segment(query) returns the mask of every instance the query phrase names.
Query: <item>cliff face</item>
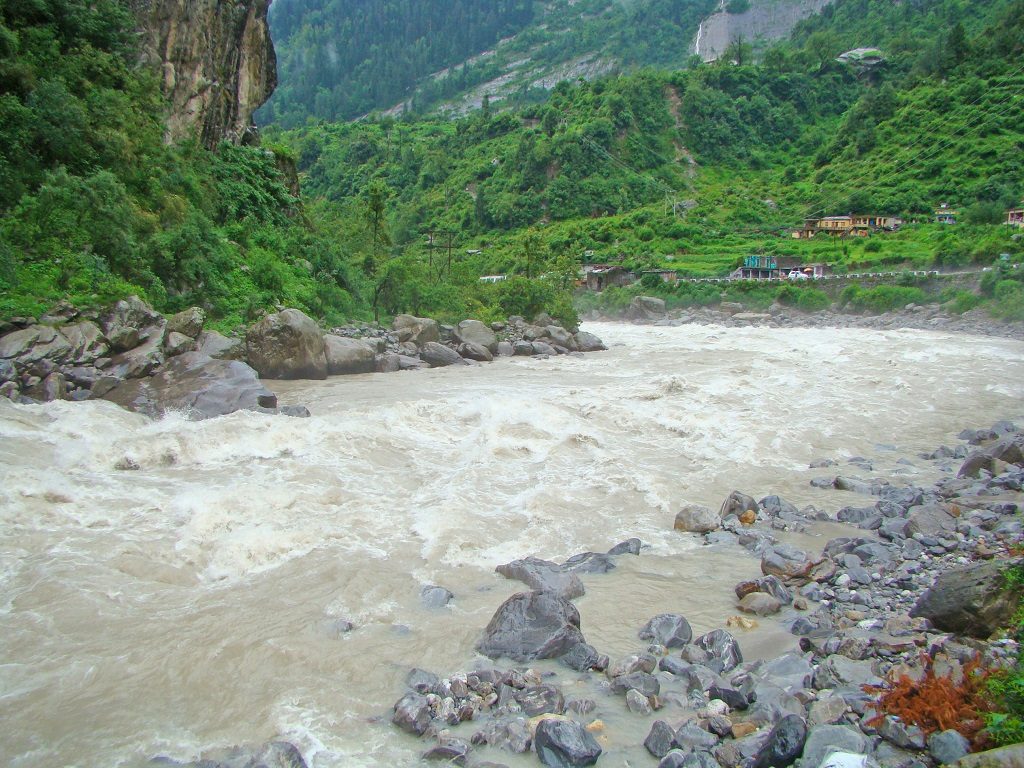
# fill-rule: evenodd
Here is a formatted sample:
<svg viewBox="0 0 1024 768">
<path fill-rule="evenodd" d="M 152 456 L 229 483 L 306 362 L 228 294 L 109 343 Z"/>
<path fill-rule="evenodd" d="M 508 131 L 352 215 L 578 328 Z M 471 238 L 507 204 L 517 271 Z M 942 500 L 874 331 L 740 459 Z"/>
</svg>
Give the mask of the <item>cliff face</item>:
<svg viewBox="0 0 1024 768">
<path fill-rule="evenodd" d="M 205 146 L 214 147 L 220 140 L 242 141 L 251 125 L 253 112 L 268 99 L 277 84 L 276 58 L 267 23 L 267 11 L 271 0 L 130 0 L 139 28 L 141 53 L 144 61 L 160 72 L 162 89 L 170 104 L 167 126 L 167 140 L 174 141 L 198 134 Z"/>
<path fill-rule="evenodd" d="M 705 61 L 713 61 L 719 58 L 733 41 L 740 38 L 749 43 L 779 39 L 788 35 L 799 21 L 816 13 L 829 4 L 832 0 L 751 0 L 750 9 L 742 14 L 731 14 L 720 11 L 707 18 L 701 25 L 694 41 L 694 51 Z"/>
</svg>

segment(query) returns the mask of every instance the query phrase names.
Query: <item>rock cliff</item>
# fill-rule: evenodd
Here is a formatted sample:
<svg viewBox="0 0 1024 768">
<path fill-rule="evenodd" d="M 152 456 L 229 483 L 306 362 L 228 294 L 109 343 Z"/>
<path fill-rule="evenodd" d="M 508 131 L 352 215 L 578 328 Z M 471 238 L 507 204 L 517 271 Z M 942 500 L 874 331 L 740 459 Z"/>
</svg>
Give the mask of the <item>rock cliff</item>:
<svg viewBox="0 0 1024 768">
<path fill-rule="evenodd" d="M 701 25 L 693 43 L 694 51 L 705 61 L 717 60 L 733 41 L 741 38 L 749 43 L 779 39 L 789 34 L 799 21 L 816 13 L 829 4 L 832 0 L 751 0 L 749 11 L 738 14 L 731 14 L 721 10 L 706 19 Z"/>
<path fill-rule="evenodd" d="M 140 50 L 143 61 L 159 71 L 162 89 L 169 102 L 166 137 L 171 142 L 196 134 L 206 146 L 214 147 L 222 139 L 237 141 L 244 139 L 251 125 L 252 113 L 269 98 L 277 83 L 275 52 L 267 23 L 267 11 L 271 0 L 128 0 L 137 19 L 140 36 Z"/>
</svg>

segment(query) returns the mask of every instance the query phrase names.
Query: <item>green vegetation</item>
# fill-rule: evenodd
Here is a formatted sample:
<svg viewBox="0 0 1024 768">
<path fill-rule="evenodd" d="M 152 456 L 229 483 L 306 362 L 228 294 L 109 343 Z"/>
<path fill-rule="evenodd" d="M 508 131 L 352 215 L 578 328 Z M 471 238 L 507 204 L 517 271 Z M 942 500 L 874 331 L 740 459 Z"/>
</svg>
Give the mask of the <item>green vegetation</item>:
<svg viewBox="0 0 1024 768">
<path fill-rule="evenodd" d="M 986 730 L 992 741 L 1001 746 L 1024 742 L 1024 660 L 1019 651 L 1016 665 L 1005 673 L 995 675 L 989 678 L 988 684 L 989 692 L 993 695 L 995 712 L 987 716 Z M 1007 571 L 1007 580 L 1011 587 L 1019 591 L 1024 585 L 1024 565 L 1017 563 Z M 1024 605 L 1015 615 L 1012 629 L 1018 640 L 1024 640 Z"/>
</svg>

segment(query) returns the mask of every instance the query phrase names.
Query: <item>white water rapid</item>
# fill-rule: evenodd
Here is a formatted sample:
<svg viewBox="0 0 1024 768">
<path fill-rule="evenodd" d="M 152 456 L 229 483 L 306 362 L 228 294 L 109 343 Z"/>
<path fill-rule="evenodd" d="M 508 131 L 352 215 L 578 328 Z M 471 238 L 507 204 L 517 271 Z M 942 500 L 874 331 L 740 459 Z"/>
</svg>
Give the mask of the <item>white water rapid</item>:
<svg viewBox="0 0 1024 768">
<path fill-rule="evenodd" d="M 584 575 L 587 593 L 578 603 L 587 640 L 613 657 L 642 648 L 635 632 L 656 612 L 682 611 L 701 634 L 735 613 L 734 584 L 759 572 L 757 560 L 740 551 L 701 548 L 698 538 L 672 531 L 673 514 L 684 500 L 716 507 L 735 488 L 759 498 L 770 493 L 832 511 L 865 498 L 809 487 L 813 459 L 867 456 L 883 477 L 897 471 L 919 484 L 935 481 L 937 468 L 896 462 L 956 441 L 958 431 L 1024 415 L 1024 345 L 1017 341 L 908 331 L 670 328 L 600 325 L 588 327 L 612 346 L 608 352 L 544 360 L 514 358 L 479 367 L 333 378 L 325 382 L 270 383 L 285 403 L 306 403 L 314 416 L 305 420 L 246 413 L 195 423 L 172 417 L 155 423 L 102 402 L 19 407 L 0 400 L 0 764 L 17 767 L 141 765 L 156 754 L 191 760 L 207 748 L 287 737 L 314 767 L 411 765 L 427 744 L 400 733 L 386 720 L 412 665 L 446 675 L 479 663 L 472 646 L 499 603 L 524 586 L 494 574 L 494 566 L 528 554 L 558 560 L 637 536 L 650 546 L 606 575 Z M 651 762 L 639 746 L 649 726 L 614 697 L 598 700 L 608 765 Z M 796 640 L 766 618 L 760 630 L 739 636 L 747 656 L 791 650 Z M 420 588 L 440 584 L 456 594 L 448 608 L 429 610 L 420 605 Z M 482 752 L 480 756 L 513 766 L 536 765 L 536 758 Z M 549 664 L 571 695 L 577 674 Z M 820 552 L 823 535 L 798 542 Z M 357 628 L 340 635 L 336 623 L 344 618 Z"/>
</svg>

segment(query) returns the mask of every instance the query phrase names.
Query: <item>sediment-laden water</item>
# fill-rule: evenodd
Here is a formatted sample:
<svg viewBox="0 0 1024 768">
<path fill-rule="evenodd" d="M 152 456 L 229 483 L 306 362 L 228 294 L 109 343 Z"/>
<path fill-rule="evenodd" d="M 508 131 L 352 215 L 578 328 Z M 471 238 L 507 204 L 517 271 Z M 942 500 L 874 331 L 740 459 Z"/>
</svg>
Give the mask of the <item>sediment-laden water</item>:
<svg viewBox="0 0 1024 768">
<path fill-rule="evenodd" d="M 242 413 L 197 424 L 173 417 L 154 423 L 105 403 L 16 406 L 0 400 L 0 763 L 13 766 L 136 765 L 157 754 L 193 759 L 203 748 L 285 737 L 295 742 L 313 766 L 410 765 L 424 745 L 396 731 L 385 719 L 411 665 L 446 674 L 475 664 L 473 645 L 498 604 L 524 586 L 494 574 L 495 565 L 529 554 L 556 560 L 638 536 L 649 546 L 640 557 L 621 557 L 616 572 L 583 577 L 588 593 L 578 601 L 587 640 L 613 657 L 639 648 L 636 631 L 655 612 L 682 611 L 700 634 L 735 614 L 733 584 L 758 572 L 758 562 L 741 551 L 704 549 L 697 538 L 672 531 L 674 511 L 684 500 L 716 506 L 735 488 L 759 497 L 772 493 L 831 511 L 864 498 L 810 488 L 812 459 L 865 456 L 881 471 L 924 483 L 934 471 L 896 462 L 953 441 L 958 430 L 1024 414 L 1024 345 L 1017 341 L 905 331 L 666 328 L 603 325 L 588 327 L 612 346 L 609 352 L 545 360 L 518 358 L 484 366 L 273 384 L 283 403 L 306 403 L 315 416 L 307 420 Z M 617 698 L 599 701 L 609 765 L 631 758 L 647 729 Z M 748 656 L 788 651 L 795 639 L 765 619 L 759 629 L 740 637 Z M 430 611 L 419 602 L 425 584 L 443 585 L 457 595 L 449 607 Z M 552 664 L 570 694 L 576 674 Z M 819 550 L 830 530 L 797 542 Z M 508 765 L 534 765 L 536 759 L 499 756 Z M 355 630 L 339 634 L 338 620 L 352 621 Z"/>
</svg>

